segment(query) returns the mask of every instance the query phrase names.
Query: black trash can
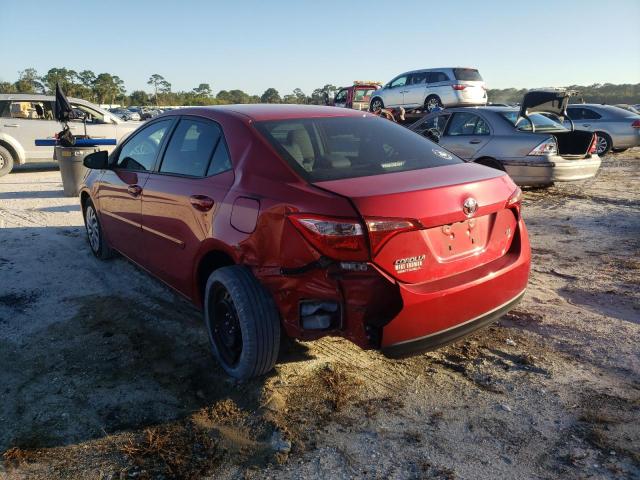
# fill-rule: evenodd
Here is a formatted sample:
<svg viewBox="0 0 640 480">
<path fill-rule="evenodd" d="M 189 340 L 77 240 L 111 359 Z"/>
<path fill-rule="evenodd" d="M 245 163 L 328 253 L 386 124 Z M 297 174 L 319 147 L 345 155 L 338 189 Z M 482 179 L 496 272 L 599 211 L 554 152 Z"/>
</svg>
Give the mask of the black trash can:
<svg viewBox="0 0 640 480">
<path fill-rule="evenodd" d="M 83 164 L 84 157 L 101 149 L 94 146 L 68 147 L 55 146 L 55 158 L 59 164 L 65 196 L 72 197 L 77 195 L 81 184 L 88 170 Z"/>
</svg>

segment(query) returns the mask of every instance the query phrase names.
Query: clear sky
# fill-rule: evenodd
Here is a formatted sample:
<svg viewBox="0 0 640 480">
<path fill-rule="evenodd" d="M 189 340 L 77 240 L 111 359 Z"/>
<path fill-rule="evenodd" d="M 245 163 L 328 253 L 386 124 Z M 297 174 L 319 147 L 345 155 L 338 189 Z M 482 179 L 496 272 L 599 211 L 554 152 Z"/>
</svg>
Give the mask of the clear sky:
<svg viewBox="0 0 640 480">
<path fill-rule="evenodd" d="M 32 66 L 42 74 L 53 66 L 115 74 L 124 79 L 127 90 L 151 88 L 145 84 L 150 75 L 158 72 L 173 84 L 173 90 L 189 90 L 201 83 L 209 83 L 214 90 L 239 88 L 251 94 L 261 94 L 267 87 L 275 87 L 283 95 L 298 87 L 307 93 L 325 84 L 346 85 L 357 79 L 388 81 L 397 74 L 411 69 L 444 66 L 477 66 L 490 88 L 560 86 L 573 84 L 640 83 L 640 0 L 557 0 L 468 1 L 390 0 L 383 1 L 231 0 L 218 1 L 182 0 L 60 0 L 0 0 L 0 81 L 16 81 L 19 71 Z"/>
</svg>

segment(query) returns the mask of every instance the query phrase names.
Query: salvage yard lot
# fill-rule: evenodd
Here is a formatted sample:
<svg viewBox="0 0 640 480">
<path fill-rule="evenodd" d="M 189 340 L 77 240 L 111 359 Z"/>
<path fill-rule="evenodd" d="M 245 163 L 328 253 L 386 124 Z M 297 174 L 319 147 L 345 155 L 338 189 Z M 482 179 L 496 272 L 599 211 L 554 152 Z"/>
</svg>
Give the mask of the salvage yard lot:
<svg viewBox="0 0 640 480">
<path fill-rule="evenodd" d="M 432 478 L 455 479 L 536 478 L 640 478 L 640 148 L 604 158 L 601 171 L 594 180 L 525 192 L 523 211 L 531 236 L 533 259 L 531 282 L 524 301 L 500 322 L 452 346 L 404 360 L 390 360 L 375 352 L 362 351 L 343 340 L 327 339 L 313 343 L 285 343 L 277 369 L 268 376 L 241 384 L 233 383 L 211 358 L 201 315 L 185 301 L 121 257 L 102 263 L 89 253 L 77 199 L 63 197 L 58 170 L 17 172 L 0 179 L 0 454 L 0 478 L 294 478 Z"/>
</svg>

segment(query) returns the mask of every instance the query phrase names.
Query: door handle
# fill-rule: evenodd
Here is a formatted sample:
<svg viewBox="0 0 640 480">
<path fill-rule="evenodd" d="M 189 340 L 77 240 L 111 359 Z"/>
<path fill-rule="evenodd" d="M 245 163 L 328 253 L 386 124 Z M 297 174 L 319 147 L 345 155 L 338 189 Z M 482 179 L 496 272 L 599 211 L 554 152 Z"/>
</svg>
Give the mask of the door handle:
<svg viewBox="0 0 640 480">
<path fill-rule="evenodd" d="M 592 125 L 588 124 L 584 124 L 581 126 L 585 127 L 589 127 Z"/>
<path fill-rule="evenodd" d="M 190 198 L 190 202 L 193 207 L 197 210 L 204 212 L 208 211 L 212 209 L 214 205 L 214 200 L 207 196 L 201 195 L 191 195 Z"/>
<path fill-rule="evenodd" d="M 472 144 L 480 144 L 481 142 L 481 140 L 473 139 L 475 140 L 470 140 L 469 143 Z"/>
<path fill-rule="evenodd" d="M 141 187 L 138 185 L 129 185 L 127 188 L 128 193 L 133 196 L 136 197 L 140 195 L 142 191 L 142 187 Z"/>
<path fill-rule="evenodd" d="M 8 127 L 17 128 L 19 127 L 19 124 L 4 124 L 4 127 Z"/>
</svg>

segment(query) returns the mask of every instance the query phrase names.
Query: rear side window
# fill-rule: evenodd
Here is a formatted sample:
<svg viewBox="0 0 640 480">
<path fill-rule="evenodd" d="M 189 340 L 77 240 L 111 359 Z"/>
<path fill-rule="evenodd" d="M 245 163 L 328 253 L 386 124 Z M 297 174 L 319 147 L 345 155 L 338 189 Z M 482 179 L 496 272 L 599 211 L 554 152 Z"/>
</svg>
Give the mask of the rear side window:
<svg viewBox="0 0 640 480">
<path fill-rule="evenodd" d="M 464 81 L 483 81 L 483 79 L 478 71 L 479 70 L 474 69 L 460 68 L 453 69 L 454 75 L 457 80 Z"/>
<path fill-rule="evenodd" d="M 221 136 L 221 129 L 214 122 L 182 119 L 170 139 L 159 172 L 199 177 L 204 176 L 208 169 L 210 160 Z"/>
<path fill-rule="evenodd" d="M 257 122 L 256 127 L 280 154 L 283 159 L 302 177 L 310 182 L 361 177 L 462 163 L 462 161 L 440 148 L 435 144 L 418 134 L 387 120 L 367 115 L 358 117 L 335 117 Z"/>
<path fill-rule="evenodd" d="M 52 102 L 44 101 L 32 100 L 34 101 L 13 101 L 1 102 L 0 109 L 0 116 L 7 118 L 25 119 L 36 120 L 53 120 Z"/>
<path fill-rule="evenodd" d="M 431 83 L 446 82 L 450 80 L 448 76 L 443 72 L 430 72 L 429 75 L 428 79 L 428 83 Z"/>
<path fill-rule="evenodd" d="M 490 131 L 488 125 L 482 118 L 477 115 L 469 113 L 454 113 L 448 128 L 447 134 L 452 136 L 467 135 L 489 135 Z"/>
</svg>

